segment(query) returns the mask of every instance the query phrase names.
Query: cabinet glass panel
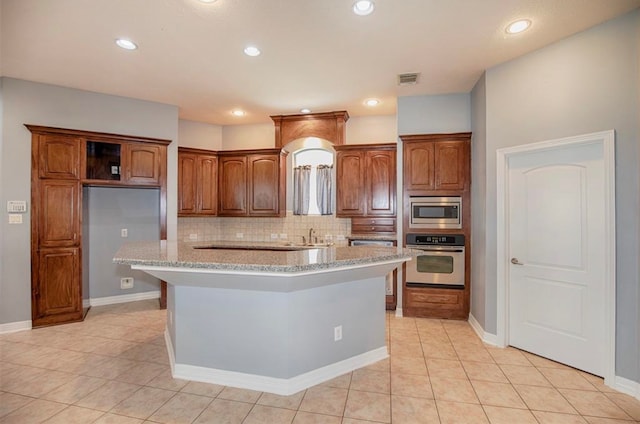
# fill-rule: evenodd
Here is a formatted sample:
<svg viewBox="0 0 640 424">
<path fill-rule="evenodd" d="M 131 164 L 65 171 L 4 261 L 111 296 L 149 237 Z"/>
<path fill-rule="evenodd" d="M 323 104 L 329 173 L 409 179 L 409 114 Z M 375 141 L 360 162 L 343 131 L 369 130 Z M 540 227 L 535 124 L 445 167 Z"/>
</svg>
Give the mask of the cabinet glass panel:
<svg viewBox="0 0 640 424">
<path fill-rule="evenodd" d="M 119 144 L 91 141 L 87 141 L 86 156 L 86 178 L 94 180 L 103 180 L 120 181 L 121 177 L 121 145 Z"/>
</svg>

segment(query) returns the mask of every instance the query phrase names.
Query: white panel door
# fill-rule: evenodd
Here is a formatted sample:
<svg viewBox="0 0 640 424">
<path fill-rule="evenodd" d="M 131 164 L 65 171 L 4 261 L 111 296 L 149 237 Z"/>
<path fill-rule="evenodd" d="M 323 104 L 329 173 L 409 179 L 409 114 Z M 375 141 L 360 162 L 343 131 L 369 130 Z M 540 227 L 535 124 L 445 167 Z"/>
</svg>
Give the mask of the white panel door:
<svg viewBox="0 0 640 424">
<path fill-rule="evenodd" d="M 602 145 L 596 143 L 561 147 L 543 151 L 525 152 L 511 156 L 508 161 L 509 249 L 511 260 L 508 283 L 509 297 L 509 340 L 511 345 L 597 375 L 604 376 L 606 347 L 605 321 L 605 250 L 603 244 L 605 225 L 605 178 Z"/>
</svg>

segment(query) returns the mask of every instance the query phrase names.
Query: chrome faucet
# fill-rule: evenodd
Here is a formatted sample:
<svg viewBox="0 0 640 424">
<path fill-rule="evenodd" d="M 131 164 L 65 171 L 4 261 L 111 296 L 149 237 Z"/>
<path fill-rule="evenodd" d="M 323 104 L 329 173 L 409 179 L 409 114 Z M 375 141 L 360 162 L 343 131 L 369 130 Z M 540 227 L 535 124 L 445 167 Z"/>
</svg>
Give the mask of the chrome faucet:
<svg viewBox="0 0 640 424">
<path fill-rule="evenodd" d="M 316 231 L 312 228 L 310 228 L 309 231 L 309 235 L 308 242 L 309 244 L 313 244 L 313 235 L 315 232 Z"/>
</svg>

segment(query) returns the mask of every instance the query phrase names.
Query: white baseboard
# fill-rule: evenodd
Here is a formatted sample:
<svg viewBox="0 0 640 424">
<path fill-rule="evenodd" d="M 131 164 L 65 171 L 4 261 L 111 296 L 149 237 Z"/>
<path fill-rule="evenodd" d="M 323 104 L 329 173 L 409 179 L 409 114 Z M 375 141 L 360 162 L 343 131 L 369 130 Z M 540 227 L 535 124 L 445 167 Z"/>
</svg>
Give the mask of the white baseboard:
<svg viewBox="0 0 640 424">
<path fill-rule="evenodd" d="M 25 321 L 21 321 L 8 323 L 4 324 L 0 324 L 0 334 L 12 333 L 26 330 L 30 330 L 32 327 L 32 320 L 27 320 Z"/>
<path fill-rule="evenodd" d="M 396 317 L 401 318 L 403 317 L 403 309 L 399 307 L 396 307 L 395 314 Z"/>
<path fill-rule="evenodd" d="M 288 379 L 249 374 L 176 363 L 171 339 L 168 330 L 165 330 L 165 337 L 173 378 L 175 378 L 234 387 L 272 393 L 285 396 L 292 395 L 308 388 L 357 369 L 387 358 L 389 356 L 386 346 L 366 352 L 350 358 Z"/>
<path fill-rule="evenodd" d="M 469 314 L 468 322 L 476 333 L 480 338 L 483 342 L 495 346 L 499 346 L 497 341 L 497 337 L 495 334 L 487 333 L 482 327 L 472 314 Z"/>
<path fill-rule="evenodd" d="M 160 298 L 160 291 L 150 291 L 148 292 L 138 293 L 113 296 L 96 298 L 90 298 L 89 301 L 90 306 L 100 306 L 130 302 L 143 300 L 154 299 Z"/>
<path fill-rule="evenodd" d="M 640 401 L 640 382 L 636 382 L 619 376 L 614 376 L 614 383 L 611 387 L 616 390 L 634 397 Z"/>
</svg>

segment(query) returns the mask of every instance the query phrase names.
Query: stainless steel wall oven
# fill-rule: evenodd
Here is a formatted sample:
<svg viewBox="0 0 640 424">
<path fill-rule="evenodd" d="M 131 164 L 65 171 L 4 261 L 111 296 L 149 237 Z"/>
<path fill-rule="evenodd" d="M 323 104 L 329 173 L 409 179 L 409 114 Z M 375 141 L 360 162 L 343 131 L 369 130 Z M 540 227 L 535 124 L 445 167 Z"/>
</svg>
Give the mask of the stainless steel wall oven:
<svg viewBox="0 0 640 424">
<path fill-rule="evenodd" d="M 464 289 L 465 283 L 465 237 L 461 234 L 450 235 L 436 234 L 414 234 L 408 233 L 406 237 L 406 247 L 419 250 L 422 252 L 413 260 L 406 263 L 406 287 L 427 287 Z"/>
</svg>

